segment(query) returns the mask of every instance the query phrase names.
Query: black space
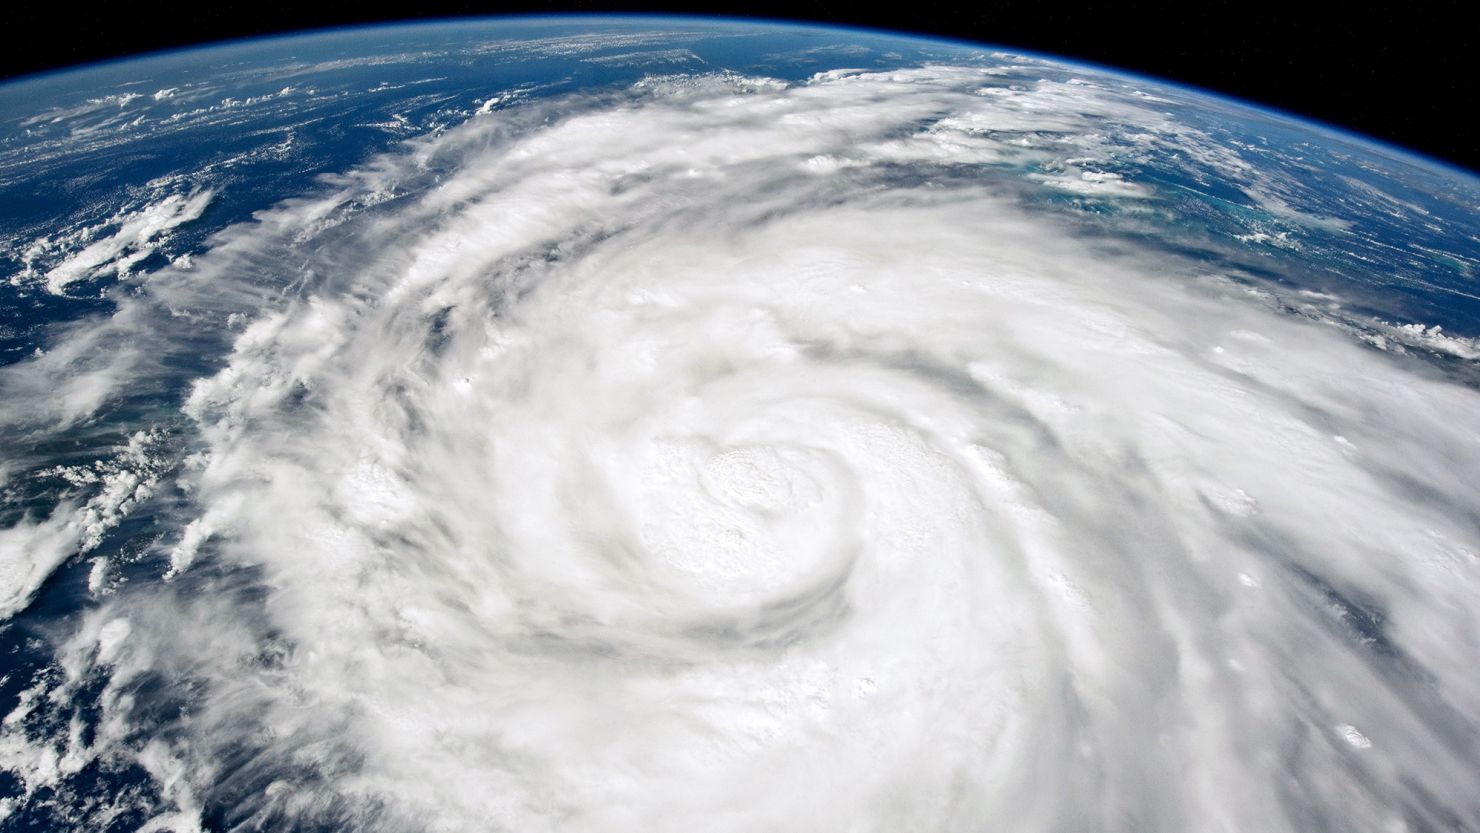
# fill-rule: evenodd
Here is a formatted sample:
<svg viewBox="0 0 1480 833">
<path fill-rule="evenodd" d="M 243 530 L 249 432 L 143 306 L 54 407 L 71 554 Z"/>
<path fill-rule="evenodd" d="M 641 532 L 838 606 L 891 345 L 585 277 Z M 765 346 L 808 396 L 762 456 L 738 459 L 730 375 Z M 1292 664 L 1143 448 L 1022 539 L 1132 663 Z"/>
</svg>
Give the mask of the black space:
<svg viewBox="0 0 1480 833">
<path fill-rule="evenodd" d="M 402 19 L 516 13 L 645 11 L 830 22 L 939 35 L 1069 57 L 1178 81 L 1317 119 L 1480 171 L 1480 132 L 1474 127 L 1480 34 L 1473 1 L 1425 0 L 1335 5 L 1301 3 L 1294 0 L 1066 3 L 1061 0 L 996 0 L 992 2 L 907 0 L 870 4 L 832 0 L 797 0 L 791 3 L 714 1 L 704 4 L 622 3 L 599 0 L 536 3 L 405 0 L 394 5 L 343 0 L 111 2 L 80 10 L 73 4 L 30 1 L 4 12 L 8 45 L 0 54 L 0 76 L 7 77 L 133 53 L 210 41 L 313 28 Z"/>
</svg>

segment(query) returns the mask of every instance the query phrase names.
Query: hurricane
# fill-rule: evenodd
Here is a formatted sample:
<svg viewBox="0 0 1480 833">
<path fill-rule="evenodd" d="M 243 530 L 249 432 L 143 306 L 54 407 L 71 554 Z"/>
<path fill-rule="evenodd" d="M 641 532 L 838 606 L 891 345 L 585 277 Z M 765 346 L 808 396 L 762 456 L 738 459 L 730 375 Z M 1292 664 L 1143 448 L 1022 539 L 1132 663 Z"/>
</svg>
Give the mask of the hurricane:
<svg viewBox="0 0 1480 833">
<path fill-rule="evenodd" d="M 4 614 L 23 612 L 68 563 L 86 603 L 28 637 L 43 661 L 0 729 L 0 762 L 19 786 L 4 811 L 46 802 L 92 830 L 139 806 L 138 830 L 594 831 L 1480 830 L 1480 618 L 1480 410 L 1468 340 L 1431 327 L 1364 324 L 1329 285 L 1300 292 L 1210 259 L 1209 251 L 1279 243 L 1274 237 L 1169 246 L 1158 183 L 1108 166 L 1105 148 L 1169 155 L 1242 177 L 1267 206 L 1294 202 L 1236 150 L 1174 116 L 1166 100 L 1084 75 L 1017 78 L 995 63 L 925 62 L 893 69 L 827 69 L 797 81 L 737 71 L 647 72 L 633 83 L 526 99 L 399 142 L 211 233 L 194 252 L 131 280 L 120 259 L 209 212 L 217 193 L 202 184 L 63 262 L 32 267 L 32 286 L 61 289 L 111 263 L 110 308 L 52 328 L 46 348 L 0 368 L 0 422 L 10 523 L 0 534 Z M 63 446 L 80 435 L 115 451 L 83 466 Z M 48 477 L 56 488 L 22 502 L 17 483 Z M 118 535 L 132 543 L 105 558 L 89 555 Z M 1097 213 L 1063 207 L 1115 205 L 1113 230 Z M 1339 216 L 1292 220 L 1340 231 Z"/>
</svg>

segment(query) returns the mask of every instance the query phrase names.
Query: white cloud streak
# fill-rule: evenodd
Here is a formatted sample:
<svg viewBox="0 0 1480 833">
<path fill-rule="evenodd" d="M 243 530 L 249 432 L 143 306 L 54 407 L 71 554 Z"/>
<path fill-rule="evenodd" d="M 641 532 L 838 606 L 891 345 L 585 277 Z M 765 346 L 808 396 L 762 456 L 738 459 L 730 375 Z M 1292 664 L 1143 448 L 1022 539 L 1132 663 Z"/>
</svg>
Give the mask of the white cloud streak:
<svg viewBox="0 0 1480 833">
<path fill-rule="evenodd" d="M 155 252 L 162 238 L 175 228 L 199 218 L 214 196 L 208 189 L 192 193 L 172 195 L 128 213 L 115 216 L 96 228 L 82 229 L 69 239 L 54 241 L 47 239 L 37 241 L 25 254 L 26 270 L 14 280 L 40 279 L 47 291 L 59 295 L 78 282 L 116 274 L 126 274 L 132 266 Z M 86 241 L 80 249 L 67 254 L 39 276 L 32 265 L 34 261 L 50 256 L 74 243 L 76 237 Z"/>
</svg>

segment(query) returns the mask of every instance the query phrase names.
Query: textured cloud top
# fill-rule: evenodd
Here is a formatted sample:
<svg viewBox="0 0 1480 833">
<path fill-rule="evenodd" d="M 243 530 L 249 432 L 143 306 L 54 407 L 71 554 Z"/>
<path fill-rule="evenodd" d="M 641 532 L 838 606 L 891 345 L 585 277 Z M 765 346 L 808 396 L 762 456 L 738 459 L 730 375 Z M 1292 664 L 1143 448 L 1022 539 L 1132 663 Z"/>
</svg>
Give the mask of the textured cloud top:
<svg viewBox="0 0 1480 833">
<path fill-rule="evenodd" d="M 92 766 L 139 766 L 162 807 L 149 828 L 592 831 L 1433 830 L 1480 827 L 1477 555 L 1480 551 L 1480 396 L 1435 365 L 1383 347 L 1449 337 L 1422 327 L 1381 333 L 1290 306 L 1149 235 L 1111 234 L 1053 206 L 1056 193 L 1155 222 L 1154 184 L 1108 167 L 1108 149 L 1133 145 L 1238 174 L 1242 158 L 1165 112 L 1162 101 L 1078 79 L 1001 84 L 993 67 L 929 65 L 887 72 L 835 71 L 797 83 L 726 73 L 653 77 L 623 90 L 522 103 L 418 140 L 215 236 L 203 254 L 156 274 L 111 317 L 6 372 L 5 429 L 35 437 L 73 428 L 214 343 L 224 358 L 195 374 L 173 435 L 139 433 L 110 465 L 69 475 L 96 487 L 2 531 L 6 613 L 22 608 L 49 572 L 158 489 L 157 447 L 181 460 L 150 554 L 159 580 L 118 585 L 56 640 L 58 666 L 6 721 L 0 758 L 36 796 Z M 118 258 L 207 205 L 204 192 L 164 206 L 45 274 L 52 285 Z M 98 713 L 69 735 L 30 718 L 84 690 L 100 691 Z M 1246 170 L 1250 191 L 1280 204 L 1275 185 Z"/>
</svg>

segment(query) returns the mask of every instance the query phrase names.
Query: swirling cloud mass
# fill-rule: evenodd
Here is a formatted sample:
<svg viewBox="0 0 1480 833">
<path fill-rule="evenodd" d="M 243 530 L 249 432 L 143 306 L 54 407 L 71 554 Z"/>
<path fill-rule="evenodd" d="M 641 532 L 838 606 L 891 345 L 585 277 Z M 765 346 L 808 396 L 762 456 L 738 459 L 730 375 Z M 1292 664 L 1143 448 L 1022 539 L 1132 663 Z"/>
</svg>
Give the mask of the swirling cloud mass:
<svg viewBox="0 0 1480 833">
<path fill-rule="evenodd" d="M 1083 163 L 1023 178 L 989 168 L 1081 140 L 1106 118 L 1193 156 L 1218 152 L 1149 102 L 1074 83 L 996 86 L 988 69 L 940 65 L 889 72 L 830 72 L 798 84 L 727 74 L 653 78 L 626 90 L 527 102 L 419 140 L 216 236 L 203 256 L 157 274 L 110 318 L 5 373 L 7 431 L 72 427 L 215 341 L 226 358 L 200 368 L 183 404 L 187 428 L 136 444 L 172 442 L 182 461 L 153 552 L 164 578 L 120 585 L 56 642 L 59 667 L 7 723 L 0 759 L 34 789 L 56 789 L 90 762 L 142 767 L 163 808 L 151 828 L 515 831 L 1448 830 L 1480 827 L 1477 553 L 1480 549 L 1480 400 L 1427 365 L 1375 349 L 1329 321 L 1288 314 L 1261 292 L 1147 238 L 1107 234 L 1021 197 L 1028 187 L 1115 198 L 1133 217 L 1147 187 Z M 0 532 L 18 610 L 54 566 L 159 488 L 160 471 L 123 460 L 101 495 Z M 101 711 L 73 734 L 26 729 L 26 716 L 92 686 Z"/>
</svg>

